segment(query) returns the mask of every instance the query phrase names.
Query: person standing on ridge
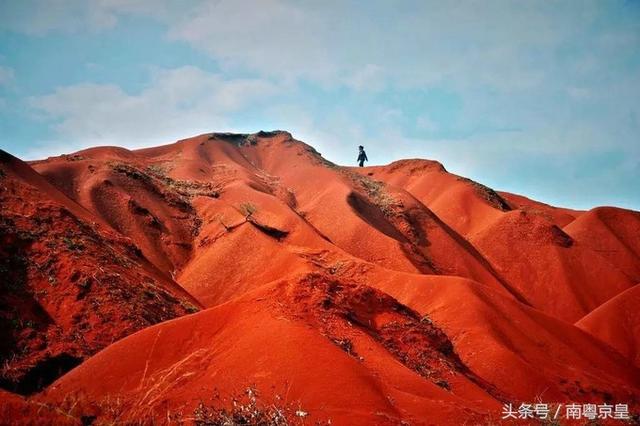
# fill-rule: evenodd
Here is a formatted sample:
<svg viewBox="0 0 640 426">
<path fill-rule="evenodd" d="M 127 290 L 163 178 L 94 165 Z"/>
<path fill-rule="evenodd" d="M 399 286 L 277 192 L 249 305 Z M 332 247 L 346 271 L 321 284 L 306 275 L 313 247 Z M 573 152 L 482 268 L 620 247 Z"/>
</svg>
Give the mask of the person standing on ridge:
<svg viewBox="0 0 640 426">
<path fill-rule="evenodd" d="M 357 158 L 357 160 L 359 163 L 359 167 L 363 167 L 364 166 L 364 162 L 369 160 L 368 159 L 366 153 L 364 150 L 364 148 L 361 144 L 359 147 L 359 154 Z"/>
</svg>

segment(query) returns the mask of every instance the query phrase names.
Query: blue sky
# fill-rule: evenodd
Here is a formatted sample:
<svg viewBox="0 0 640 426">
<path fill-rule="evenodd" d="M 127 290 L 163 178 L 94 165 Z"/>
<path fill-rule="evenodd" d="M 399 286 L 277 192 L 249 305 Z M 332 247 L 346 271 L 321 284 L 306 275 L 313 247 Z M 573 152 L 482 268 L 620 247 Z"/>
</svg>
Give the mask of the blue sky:
<svg viewBox="0 0 640 426">
<path fill-rule="evenodd" d="M 354 164 L 357 144 L 365 145 L 371 164 L 383 164 L 401 158 L 419 157 L 440 160 L 448 170 L 474 179 L 495 188 L 519 193 L 553 204 L 585 209 L 600 205 L 613 205 L 640 210 L 640 2 L 636 1 L 341 1 L 320 2 L 273 0 L 247 1 L 77 0 L 0 0 L 0 147 L 24 159 L 36 159 L 98 145 L 117 145 L 133 148 L 157 145 L 204 132 L 285 129 L 316 148 L 327 158 L 341 164 Z"/>
</svg>

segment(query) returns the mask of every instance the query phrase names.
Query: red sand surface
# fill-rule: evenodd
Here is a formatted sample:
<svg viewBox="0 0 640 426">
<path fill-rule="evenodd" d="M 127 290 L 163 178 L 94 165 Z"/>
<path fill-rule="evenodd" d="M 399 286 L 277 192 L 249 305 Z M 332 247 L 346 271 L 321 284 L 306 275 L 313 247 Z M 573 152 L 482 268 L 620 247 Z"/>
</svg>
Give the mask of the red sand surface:
<svg viewBox="0 0 640 426">
<path fill-rule="evenodd" d="M 3 153 L 0 164 L 2 263 L 2 362 L 0 420 L 12 423 L 222 423 L 229 417 L 286 418 L 290 424 L 499 424 L 504 403 L 627 403 L 636 414 L 640 392 L 638 302 L 640 275 L 640 213 L 609 207 L 582 212 L 546 205 L 518 195 L 500 192 L 447 172 L 439 162 L 407 159 L 384 166 L 357 168 L 336 166 L 286 132 L 261 132 L 251 135 L 207 134 L 158 147 L 134 151 L 113 147 L 100 147 L 26 164 Z"/>
<path fill-rule="evenodd" d="M 618 295 L 593 311 L 578 321 L 576 326 L 586 331 L 615 349 L 638 367 L 640 367 L 640 308 L 640 286 L 636 286 Z"/>
</svg>

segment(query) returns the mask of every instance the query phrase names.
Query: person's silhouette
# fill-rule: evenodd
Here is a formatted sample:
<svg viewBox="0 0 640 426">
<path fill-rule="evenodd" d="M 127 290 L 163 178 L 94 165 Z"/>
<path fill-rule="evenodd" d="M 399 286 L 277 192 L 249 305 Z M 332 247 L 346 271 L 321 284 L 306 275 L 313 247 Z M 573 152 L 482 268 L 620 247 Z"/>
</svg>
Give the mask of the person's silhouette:
<svg viewBox="0 0 640 426">
<path fill-rule="evenodd" d="M 364 147 L 360 145 L 359 148 L 359 153 L 357 158 L 358 164 L 359 162 L 359 167 L 363 167 L 364 166 L 364 162 L 369 160 L 368 159 L 366 153 L 364 150 Z"/>
</svg>

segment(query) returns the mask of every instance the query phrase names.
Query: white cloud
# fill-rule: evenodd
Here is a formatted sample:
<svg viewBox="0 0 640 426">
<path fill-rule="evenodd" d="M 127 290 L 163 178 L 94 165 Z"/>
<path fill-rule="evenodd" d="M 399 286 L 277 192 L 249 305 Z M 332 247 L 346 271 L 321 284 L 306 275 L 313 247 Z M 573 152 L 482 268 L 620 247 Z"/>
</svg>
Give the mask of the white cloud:
<svg viewBox="0 0 640 426">
<path fill-rule="evenodd" d="M 0 28 L 32 35 L 43 35 L 51 31 L 73 32 L 83 30 L 99 31 L 104 29 L 113 27 L 117 21 L 116 17 L 100 7 L 91 7 L 88 2 L 81 0 L 23 0 L 18 2 L 11 2 L 7 1 L 0 4 Z"/>
<path fill-rule="evenodd" d="M 151 145 L 209 131 L 223 129 L 228 126 L 227 114 L 253 103 L 259 103 L 277 91 L 276 87 L 268 81 L 253 79 L 239 79 L 225 80 L 219 75 L 207 72 L 195 67 L 184 67 L 175 69 L 156 71 L 149 86 L 138 94 L 128 94 L 115 85 L 82 84 L 59 88 L 52 94 L 30 98 L 29 103 L 34 110 L 59 121 L 55 128 L 60 139 L 75 141 L 83 146 L 102 145 L 126 145 L 132 147 Z"/>
<path fill-rule="evenodd" d="M 503 1 L 479 2 L 415 2 L 409 7 L 387 7 L 384 3 L 332 2 L 320 4 L 300 3 L 284 0 L 238 1 L 223 0 L 201 4 L 167 23 L 171 38 L 186 41 L 196 48 L 206 52 L 226 66 L 234 68 L 241 67 L 282 79 L 302 78 L 326 85 L 344 84 L 356 90 L 378 90 L 383 76 L 397 86 L 412 87 L 445 83 L 457 88 L 487 86 L 502 90 L 526 90 L 544 85 L 554 77 L 543 56 L 589 25 L 595 15 L 597 4 L 590 1 L 582 2 L 578 9 L 565 2 L 557 5 Z M 529 53 L 542 52 L 542 63 Z"/>
<path fill-rule="evenodd" d="M 357 91 L 378 91 L 384 89 L 384 70 L 381 66 L 373 64 L 366 64 L 365 66 L 355 71 L 351 76 L 346 78 L 346 85 L 351 88 Z"/>
<path fill-rule="evenodd" d="M 86 32 L 95 33 L 113 28 L 118 22 L 119 18 L 126 15 L 134 15 L 148 17 L 164 22 L 173 21 L 205 0 L 182 1 L 162 0 L 21 0 L 19 1 L 6 1 L 0 2 L 0 28 L 30 35 L 43 35 L 53 32 L 73 33 Z"/>
<path fill-rule="evenodd" d="M 263 0 L 255 2 L 248 2 L 229 0 L 221 0 L 214 2 L 205 2 L 194 9 L 183 18 L 168 23 L 170 29 L 169 34 L 171 38 L 189 42 L 195 47 L 209 53 L 227 67 L 246 67 L 264 74 L 280 77 L 286 79 L 303 77 L 325 82 L 336 73 L 333 57 L 336 46 L 328 45 L 326 36 L 329 29 L 326 22 L 309 13 L 308 8 L 303 9 L 301 5 L 277 0 Z"/>
<path fill-rule="evenodd" d="M 113 27 L 121 16 L 132 15 L 154 18 L 167 26 L 169 38 L 184 41 L 209 54 L 228 69 L 247 69 L 283 80 L 307 79 L 323 85 L 344 84 L 356 90 L 379 90 L 383 80 L 410 87 L 445 82 L 458 86 L 487 85 L 507 90 L 529 88 L 540 83 L 543 76 L 539 66 L 533 66 L 522 52 L 529 48 L 543 49 L 556 44 L 575 31 L 570 21 L 578 14 L 587 24 L 593 15 L 594 4 L 584 1 L 578 10 L 562 5 L 554 6 L 532 3 L 515 3 L 507 1 L 450 3 L 444 2 L 417 2 L 406 8 L 382 7 L 374 2 L 368 6 L 357 2 L 300 3 L 287 0 L 267 0 L 245 1 L 230 0 L 181 2 L 152 0 L 99 0 L 88 2 L 77 0 L 32 0 L 11 6 L 1 6 L 0 27 L 33 34 L 43 34 L 49 31 L 99 31 Z"/>
<path fill-rule="evenodd" d="M 383 83 L 406 88 L 443 84 L 462 90 L 472 87 L 486 87 L 506 91 L 518 91 L 549 87 L 571 75 L 569 69 L 559 69 L 550 64 L 555 49 L 564 47 L 575 38 L 587 36 L 602 9 L 601 3 L 595 0 L 584 0 L 578 8 L 571 2 L 515 2 L 506 0 L 445 2 L 439 1 L 417 1 L 403 7 L 373 1 L 368 3 L 335 1 L 316 3 L 285 0 L 229 0 L 176 2 L 169 0 L 30 0 L 0 7 L 0 26 L 23 32 L 40 34 L 50 31 L 97 31 L 113 27 L 121 16 L 132 15 L 155 19 L 165 25 L 170 39 L 184 41 L 209 54 L 228 70 L 248 70 L 283 81 L 305 79 L 325 86 L 343 84 L 355 90 L 379 90 Z M 625 28 L 604 32 L 593 40 L 594 57 L 623 46 L 630 48 L 638 43 L 638 35 Z M 602 58 L 590 65 L 589 59 L 582 55 L 572 60 L 592 73 L 598 73 L 606 61 Z"/>
</svg>

